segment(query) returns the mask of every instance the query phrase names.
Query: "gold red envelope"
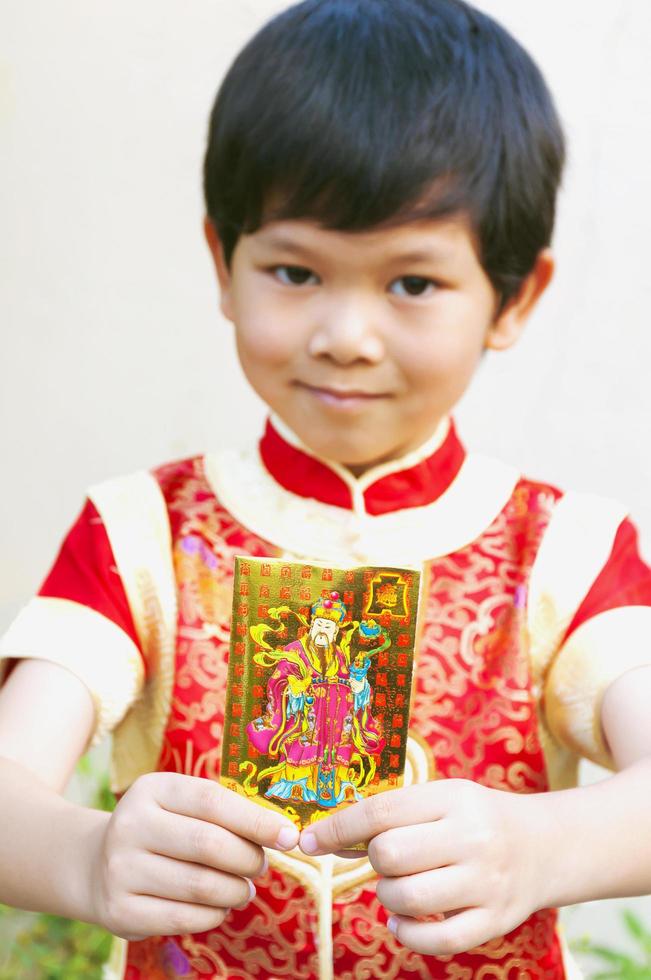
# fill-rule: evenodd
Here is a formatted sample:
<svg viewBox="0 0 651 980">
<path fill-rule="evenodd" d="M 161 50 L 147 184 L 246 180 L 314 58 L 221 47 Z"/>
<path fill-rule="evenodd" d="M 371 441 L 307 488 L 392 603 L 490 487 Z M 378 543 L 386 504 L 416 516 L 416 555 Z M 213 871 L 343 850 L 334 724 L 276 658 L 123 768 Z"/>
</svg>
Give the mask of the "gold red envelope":
<svg viewBox="0 0 651 980">
<path fill-rule="evenodd" d="M 222 783 L 261 804 L 280 809 L 301 828 L 371 794 L 402 786 L 406 754 L 420 580 L 418 569 L 387 567 L 339 567 L 246 557 L 236 558 L 227 699 L 222 754 Z"/>
</svg>

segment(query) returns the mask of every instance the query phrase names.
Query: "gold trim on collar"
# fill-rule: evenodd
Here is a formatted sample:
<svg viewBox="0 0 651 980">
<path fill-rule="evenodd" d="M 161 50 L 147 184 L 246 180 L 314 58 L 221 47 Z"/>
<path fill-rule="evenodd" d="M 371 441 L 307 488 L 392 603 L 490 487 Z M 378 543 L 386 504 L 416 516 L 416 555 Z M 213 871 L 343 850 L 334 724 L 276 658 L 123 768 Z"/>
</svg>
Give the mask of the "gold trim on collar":
<svg viewBox="0 0 651 980">
<path fill-rule="evenodd" d="M 449 416 L 444 416 L 429 439 L 419 447 L 399 458 L 378 464 L 357 477 L 346 467 L 341 464 L 316 454 L 306 446 L 286 424 L 277 415 L 272 414 L 270 418 L 272 425 L 287 443 L 332 470 L 345 484 L 351 492 L 353 510 L 360 515 L 365 513 L 364 493 L 370 486 L 391 475 L 413 468 L 431 457 L 443 444 L 449 433 L 451 424 Z"/>
<path fill-rule="evenodd" d="M 276 482 L 263 465 L 256 448 L 248 451 L 227 450 L 204 457 L 205 475 L 219 501 L 240 523 L 274 545 L 297 556 L 344 562 L 414 564 L 459 550 L 474 540 L 486 530 L 508 502 L 519 478 L 517 470 L 498 461 L 475 454 L 468 455 L 455 479 L 445 492 L 433 503 L 376 516 L 358 513 L 293 494 Z"/>
</svg>

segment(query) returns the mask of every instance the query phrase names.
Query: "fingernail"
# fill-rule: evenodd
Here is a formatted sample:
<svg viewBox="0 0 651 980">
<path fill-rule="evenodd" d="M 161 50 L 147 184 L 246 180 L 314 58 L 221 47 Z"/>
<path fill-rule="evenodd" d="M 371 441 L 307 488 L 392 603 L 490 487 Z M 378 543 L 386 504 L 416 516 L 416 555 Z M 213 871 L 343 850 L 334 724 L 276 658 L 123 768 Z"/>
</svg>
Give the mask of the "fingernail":
<svg viewBox="0 0 651 980">
<path fill-rule="evenodd" d="M 395 916 L 391 916 L 387 922 L 387 928 L 394 934 L 396 934 L 398 926 L 398 921 Z"/>
<path fill-rule="evenodd" d="M 267 871 L 269 866 L 269 862 L 267 854 L 265 852 L 264 856 L 264 860 L 260 875 L 264 875 Z"/>
<path fill-rule="evenodd" d="M 249 895 L 249 902 L 255 897 L 256 893 L 256 888 L 254 884 L 251 880 L 248 881 L 250 894 Z"/>
<path fill-rule="evenodd" d="M 315 835 L 310 832 L 305 832 L 301 838 L 301 849 L 306 853 L 310 854 L 315 853 L 318 849 L 318 843 Z"/>
<path fill-rule="evenodd" d="M 296 846 L 298 842 L 299 833 L 297 829 L 289 826 L 285 826 L 280 831 L 276 843 L 277 848 L 284 851 L 292 848 Z"/>
</svg>

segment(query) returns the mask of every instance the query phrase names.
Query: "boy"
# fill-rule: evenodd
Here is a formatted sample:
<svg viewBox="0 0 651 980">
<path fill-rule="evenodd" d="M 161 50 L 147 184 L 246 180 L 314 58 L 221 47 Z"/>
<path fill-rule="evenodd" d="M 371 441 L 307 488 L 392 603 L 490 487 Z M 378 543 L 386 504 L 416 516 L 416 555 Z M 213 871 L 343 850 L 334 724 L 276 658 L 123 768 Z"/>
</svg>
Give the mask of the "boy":
<svg viewBox="0 0 651 980">
<path fill-rule="evenodd" d="M 521 48 L 490 19 L 453 0 L 310 0 L 274 19 L 240 54 L 221 87 L 213 113 L 205 167 L 206 233 L 244 372 L 273 413 L 258 450 L 192 459 L 94 487 L 47 580 L 4 637 L 2 654 L 14 663 L 0 695 L 3 832 L 0 842 L 0 901 L 99 922 L 130 943 L 116 945 L 112 974 L 130 978 L 315 976 L 566 977 L 553 906 L 651 889 L 651 731 L 646 708 L 651 691 L 651 574 L 637 553 L 635 531 L 618 504 L 529 481 L 502 464 L 466 453 L 449 418 L 485 350 L 511 347 L 553 274 L 549 245 L 563 157 L 563 137 L 542 77 Z M 411 722 L 408 787 L 357 804 L 299 835 L 290 822 L 218 785 L 235 554 L 356 563 L 420 564 L 427 579 Z M 108 731 L 114 731 L 113 785 L 122 796 L 113 816 L 77 808 L 58 795 L 78 756 Z M 572 790 L 581 753 L 622 771 L 598 786 Z M 347 848 L 368 839 L 366 857 Z"/>
</svg>

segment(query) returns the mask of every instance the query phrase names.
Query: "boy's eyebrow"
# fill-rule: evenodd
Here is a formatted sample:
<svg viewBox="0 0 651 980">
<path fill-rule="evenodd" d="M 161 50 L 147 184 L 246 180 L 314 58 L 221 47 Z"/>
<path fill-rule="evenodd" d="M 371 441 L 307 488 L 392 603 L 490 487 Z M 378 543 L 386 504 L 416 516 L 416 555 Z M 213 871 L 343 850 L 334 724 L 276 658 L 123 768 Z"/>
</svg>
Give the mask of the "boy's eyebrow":
<svg viewBox="0 0 651 980">
<path fill-rule="evenodd" d="M 450 254 L 449 250 L 433 247 L 432 248 L 402 252 L 396 252 L 388 257 L 388 261 L 399 261 L 408 263 L 413 262 L 415 263 L 423 261 L 423 262 L 440 261 L 446 259 Z"/>
<path fill-rule="evenodd" d="M 409 251 L 392 253 L 386 257 L 386 262 L 423 262 L 440 261 L 449 257 L 449 250 L 442 248 L 437 248 L 435 246 L 428 249 L 416 249 Z M 260 236 L 259 240 L 261 244 L 300 256 L 310 257 L 318 257 L 318 253 L 306 246 L 277 234 L 270 234 L 266 236 Z"/>
<path fill-rule="evenodd" d="M 308 246 L 304 246 L 292 240 L 276 234 L 270 234 L 266 236 L 259 236 L 259 240 L 261 244 L 301 256 L 314 256 L 316 255 Z"/>
</svg>

